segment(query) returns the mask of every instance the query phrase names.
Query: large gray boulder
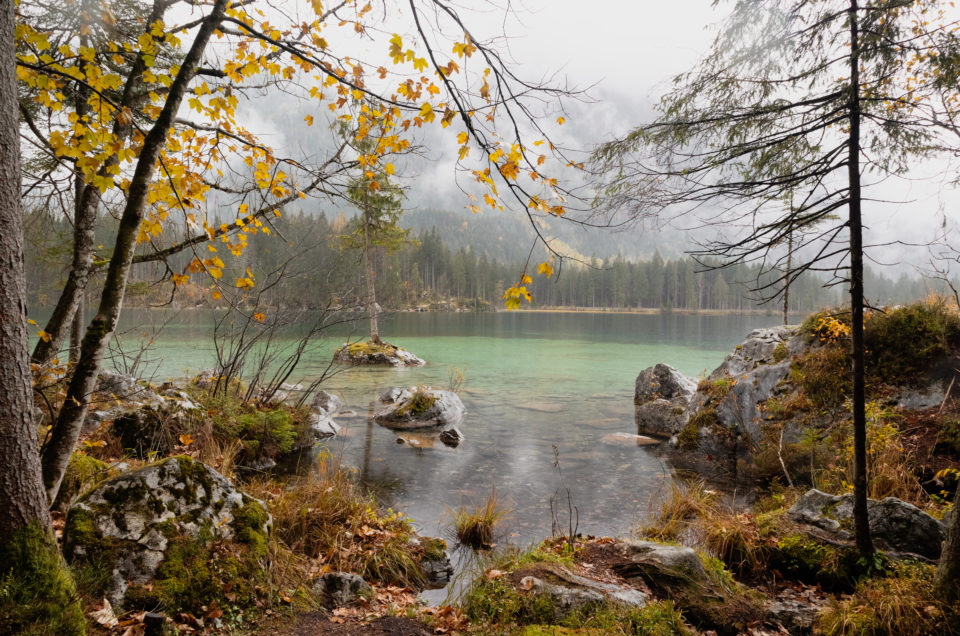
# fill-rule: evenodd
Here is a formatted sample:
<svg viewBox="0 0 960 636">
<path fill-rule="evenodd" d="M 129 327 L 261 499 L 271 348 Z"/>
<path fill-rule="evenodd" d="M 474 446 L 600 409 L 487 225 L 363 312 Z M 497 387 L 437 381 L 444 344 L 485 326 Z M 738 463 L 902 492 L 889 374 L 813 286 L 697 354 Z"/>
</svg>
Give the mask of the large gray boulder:
<svg viewBox="0 0 960 636">
<path fill-rule="evenodd" d="M 681 580 L 685 581 L 692 585 L 698 585 L 709 586 L 711 583 L 705 568 L 698 554 L 691 548 L 684 546 L 671 545 L 642 540 L 626 540 L 617 545 L 618 550 L 633 563 L 641 566 L 650 575 Z"/>
<path fill-rule="evenodd" d="M 682 417 L 684 430 L 674 440 L 680 452 L 674 455 L 674 464 L 692 467 L 705 474 L 728 477 L 737 471 L 741 459 L 745 459 L 761 437 L 765 417 L 760 406 L 782 390 L 783 382 L 790 374 L 793 354 L 801 353 L 805 345 L 794 327 L 775 327 L 751 332 L 700 385 L 690 400 Z"/>
<path fill-rule="evenodd" d="M 913 505 L 893 497 L 888 497 L 881 500 L 868 500 L 868 516 L 872 539 L 880 548 L 902 554 L 915 555 L 932 560 L 938 559 L 946 532 L 945 524 L 929 515 Z M 853 494 L 838 496 L 811 489 L 800 498 L 788 511 L 789 518 L 796 523 L 814 529 L 819 534 L 840 542 L 853 540 Z"/>
<path fill-rule="evenodd" d="M 149 583 L 165 560 L 170 547 L 188 541 L 233 541 L 244 543 L 254 552 L 264 552 L 271 521 L 264 504 L 238 490 L 224 477 L 206 465 L 183 456 L 167 459 L 107 480 L 81 498 L 68 512 L 64 534 L 64 555 L 73 564 L 89 563 L 108 570 L 111 579 L 104 594 L 114 608 L 122 608 L 130 586 Z"/>
<path fill-rule="evenodd" d="M 435 389 L 431 387 L 412 387 L 408 388 L 396 387 L 386 391 L 380 396 L 374 416 L 374 421 L 386 427 L 397 430 L 405 430 L 436 427 L 455 426 L 461 422 L 465 413 L 465 407 L 457 394 L 451 391 Z"/>
<path fill-rule="evenodd" d="M 643 435 L 651 435 L 669 438 L 678 433 L 687 422 L 686 408 L 697 387 L 696 381 L 684 375 L 672 366 L 661 363 L 641 371 L 637 378 L 635 386 L 635 414 L 638 432 Z"/>
</svg>

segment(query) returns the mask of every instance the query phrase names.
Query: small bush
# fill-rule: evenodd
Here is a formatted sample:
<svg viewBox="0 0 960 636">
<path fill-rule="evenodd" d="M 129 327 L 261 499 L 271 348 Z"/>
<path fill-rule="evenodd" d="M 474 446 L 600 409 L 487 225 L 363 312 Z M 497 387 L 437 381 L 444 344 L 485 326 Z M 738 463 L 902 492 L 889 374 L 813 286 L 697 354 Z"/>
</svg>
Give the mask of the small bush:
<svg viewBox="0 0 960 636">
<path fill-rule="evenodd" d="M 868 579 L 858 585 L 854 594 L 848 598 L 833 601 L 818 617 L 816 627 L 828 636 L 869 635 L 912 636 L 918 634 L 938 634 L 955 633 L 960 627 L 960 616 L 957 608 L 941 602 L 933 594 L 933 566 L 907 562 L 892 564 L 892 573 L 888 577 Z"/>
<path fill-rule="evenodd" d="M 499 500 L 495 490 L 491 489 L 490 493 L 486 498 L 481 506 L 466 507 L 462 506 L 453 513 L 453 527 L 456 538 L 463 544 L 476 549 L 488 548 L 492 546 L 497 523 L 505 516 L 506 511 Z"/>
<path fill-rule="evenodd" d="M 846 348 L 823 347 L 814 349 L 795 359 L 791 367 L 790 379 L 792 383 L 801 387 L 807 399 L 817 408 L 833 408 L 841 406 L 852 390 L 852 382 L 850 374 L 850 358 Z"/>
<path fill-rule="evenodd" d="M 949 310 L 945 301 L 936 297 L 929 300 L 900 307 L 883 312 L 871 313 L 865 323 L 865 343 L 867 354 L 867 369 L 873 375 L 886 382 L 897 384 L 920 381 L 922 373 L 927 370 L 939 359 L 948 355 L 960 345 L 960 316 Z"/>
</svg>

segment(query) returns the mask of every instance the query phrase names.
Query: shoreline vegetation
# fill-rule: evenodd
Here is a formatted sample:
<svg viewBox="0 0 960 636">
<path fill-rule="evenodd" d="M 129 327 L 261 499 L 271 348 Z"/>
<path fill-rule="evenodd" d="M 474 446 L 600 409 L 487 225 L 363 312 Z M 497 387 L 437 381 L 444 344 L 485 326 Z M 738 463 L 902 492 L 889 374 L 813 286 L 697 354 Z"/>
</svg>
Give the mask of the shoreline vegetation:
<svg viewBox="0 0 960 636">
<path fill-rule="evenodd" d="M 402 511 L 386 509 L 357 483 L 353 471 L 325 451 L 305 477 L 271 471 L 288 456 L 311 451 L 318 438 L 336 434 L 340 400 L 318 389 L 281 385 L 268 392 L 251 389 L 242 377 L 224 378 L 212 370 L 188 382 L 155 386 L 128 376 L 103 374 L 53 516 L 74 577 L 88 632 L 142 634 L 157 620 L 173 633 L 291 634 L 699 634 L 889 634 L 958 633 L 959 609 L 937 591 L 937 539 L 890 547 L 877 527 L 880 551 L 871 563 L 857 557 L 839 504 L 805 509 L 808 502 L 849 492 L 850 435 L 844 354 L 848 331 L 842 309 L 807 316 L 799 327 L 758 330 L 734 349 L 716 372 L 698 381 L 678 381 L 691 414 L 678 433 L 666 433 L 657 452 L 679 470 L 663 495 L 626 538 L 583 536 L 577 530 L 576 501 L 558 491 L 552 499 L 555 535 L 527 548 L 504 541 L 510 522 L 506 505 L 492 489 L 487 500 L 451 512 L 447 540 L 419 535 Z M 872 314 L 867 329 L 871 345 L 870 418 L 871 498 L 906 516 L 892 536 L 909 536 L 923 525 L 936 535 L 949 528 L 960 470 L 960 394 L 945 386 L 943 373 L 960 355 L 960 315 L 939 299 Z M 27 634 L 53 634 L 49 607 L 35 612 L 43 592 L 13 574 L 0 574 L 0 624 Z M 744 428 L 723 429 L 726 400 L 761 402 L 755 439 Z M 461 594 L 431 607 L 416 598 L 419 590 L 448 585 L 454 549 L 468 565 L 454 582 Z M 738 392 L 748 373 L 782 374 L 771 396 Z M 146 554 L 126 529 L 131 518 L 154 529 L 163 547 Z M 740 481 L 720 480 L 714 468 L 728 447 Z M 657 389 L 675 415 L 679 398 L 667 394 L 669 379 L 661 373 Z M 53 378 L 43 393 L 52 402 L 62 398 L 62 379 Z M 218 506 L 229 499 L 234 507 L 226 517 Z M 156 484 L 156 471 L 169 477 Z"/>
</svg>

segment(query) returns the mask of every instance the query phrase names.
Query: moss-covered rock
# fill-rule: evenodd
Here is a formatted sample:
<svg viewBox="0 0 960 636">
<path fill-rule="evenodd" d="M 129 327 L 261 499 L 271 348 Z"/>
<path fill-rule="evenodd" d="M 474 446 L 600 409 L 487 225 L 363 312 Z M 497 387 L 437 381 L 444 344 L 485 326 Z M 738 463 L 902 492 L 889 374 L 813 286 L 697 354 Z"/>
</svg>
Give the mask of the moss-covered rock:
<svg viewBox="0 0 960 636">
<path fill-rule="evenodd" d="M 449 426 L 455 426 L 461 422 L 465 413 L 465 407 L 455 392 L 422 386 L 408 388 L 396 387 L 385 392 L 380 396 L 378 406 L 374 416 L 374 421 L 391 429 L 400 430 Z"/>
<path fill-rule="evenodd" d="M 228 480 L 208 466 L 181 455 L 107 480 L 85 495 L 68 513 L 64 535 L 64 554 L 90 584 L 90 594 L 105 595 L 116 608 L 150 608 L 154 602 L 162 602 L 169 608 L 199 607 L 221 597 L 223 585 L 240 590 L 265 577 L 261 563 L 266 555 L 271 520 L 263 504 L 234 488 Z M 230 594 L 252 602 L 250 595 Z"/>
<path fill-rule="evenodd" d="M 38 523 L 34 523 L 17 532 L 9 541 L 0 545 L 0 631 L 9 634 L 72 636 L 84 634 L 86 623 L 70 573 L 62 559 L 53 536 Z"/>
<path fill-rule="evenodd" d="M 425 364 L 424 360 L 405 350 L 389 343 L 371 340 L 367 341 L 349 342 L 337 348 L 333 354 L 336 361 L 354 364 L 388 365 L 397 367 L 412 366 L 421 366 Z"/>
</svg>

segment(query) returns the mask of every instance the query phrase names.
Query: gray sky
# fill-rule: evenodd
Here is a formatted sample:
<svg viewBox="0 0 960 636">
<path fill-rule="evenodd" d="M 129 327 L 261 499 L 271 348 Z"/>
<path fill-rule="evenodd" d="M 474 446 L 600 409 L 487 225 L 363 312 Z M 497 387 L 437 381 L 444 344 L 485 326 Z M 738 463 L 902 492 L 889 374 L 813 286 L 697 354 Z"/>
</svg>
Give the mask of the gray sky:
<svg viewBox="0 0 960 636">
<path fill-rule="evenodd" d="M 551 79 L 588 90 L 588 102 L 565 101 L 566 123 L 558 132 L 557 142 L 585 150 L 651 118 L 653 103 L 666 91 L 673 76 L 692 67 L 709 48 L 714 34 L 709 27 L 722 19 L 728 5 L 723 3 L 715 11 L 710 0 L 675 0 L 668 2 L 645 0 L 525 0 L 510 2 L 513 12 L 504 22 L 503 12 L 465 0 L 461 3 L 464 20 L 479 39 L 508 35 L 498 45 L 514 62 L 519 75 L 531 80 Z M 943 183 L 943 164 L 920 165 L 910 179 L 890 179 L 870 194 L 894 203 L 868 203 L 865 209 L 868 243 L 895 241 L 923 244 L 937 234 L 944 211 L 950 227 L 954 224 L 951 214 L 958 204 L 957 193 Z M 457 145 L 449 131 L 429 131 L 422 139 L 430 158 L 405 166 L 403 172 L 411 176 L 408 203 L 420 208 L 461 209 L 469 222 L 468 202 L 458 188 L 453 162 Z M 301 134 L 289 139 L 287 123 L 302 120 L 302 114 L 293 114 L 289 119 L 277 118 L 277 109 L 264 110 L 259 103 L 251 114 L 261 121 L 250 129 L 269 132 L 262 137 L 276 146 L 310 144 Z M 929 258 L 927 249 L 893 245 L 872 251 L 877 261 L 923 263 Z M 526 223 L 519 211 L 514 211 L 518 223 Z"/>
</svg>

